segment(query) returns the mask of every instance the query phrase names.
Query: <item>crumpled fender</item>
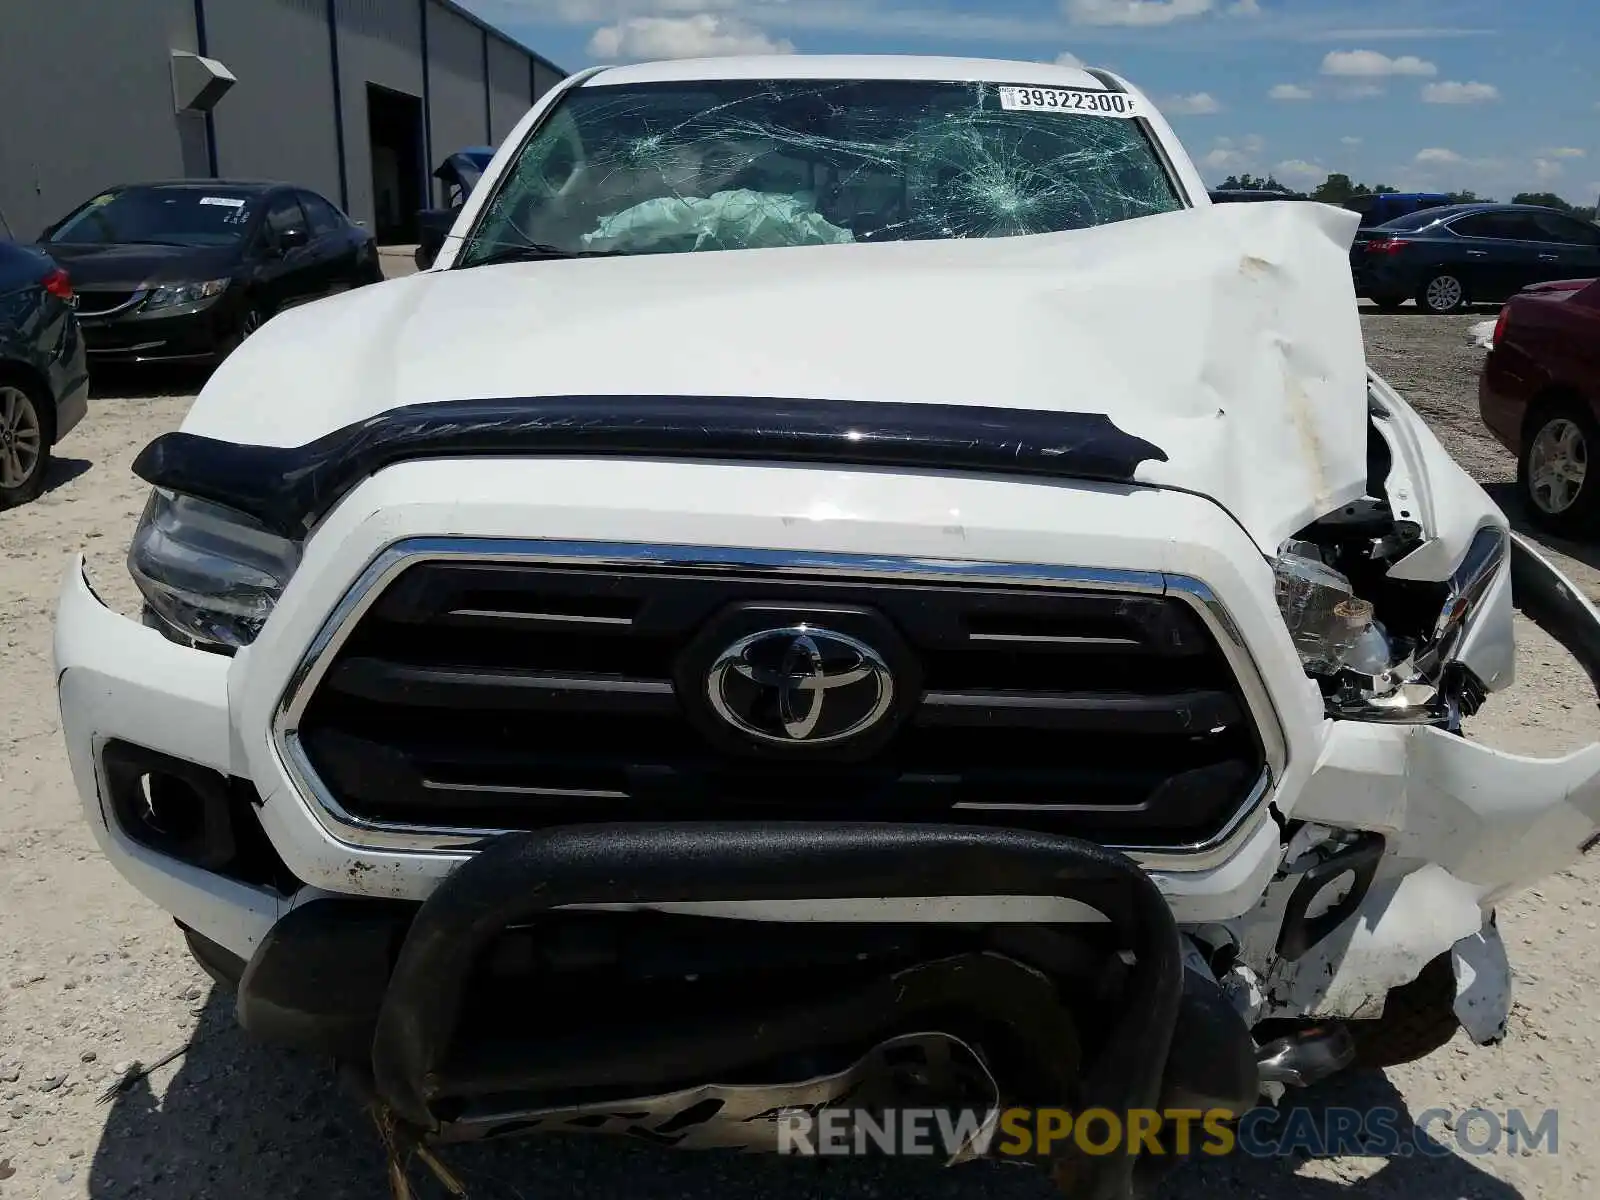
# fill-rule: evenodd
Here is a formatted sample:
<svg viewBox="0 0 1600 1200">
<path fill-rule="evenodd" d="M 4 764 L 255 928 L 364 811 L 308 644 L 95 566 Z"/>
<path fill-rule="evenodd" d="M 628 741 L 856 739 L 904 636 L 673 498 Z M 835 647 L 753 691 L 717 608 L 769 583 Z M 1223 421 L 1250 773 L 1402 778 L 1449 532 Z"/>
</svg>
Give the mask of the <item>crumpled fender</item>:
<svg viewBox="0 0 1600 1200">
<path fill-rule="evenodd" d="M 1510 1002 L 1510 971 L 1493 917 L 1496 902 L 1580 861 L 1600 840 L 1600 742 L 1565 755 L 1543 759 L 1511 754 L 1432 727 L 1333 721 L 1316 768 L 1294 807 L 1293 817 L 1338 829 L 1378 831 L 1388 843 L 1383 864 L 1355 914 L 1296 963 L 1277 963 L 1268 986 L 1272 1007 L 1289 1006 L 1318 1016 L 1378 1017 L 1387 991 L 1411 980 L 1436 956 L 1451 953 L 1457 981 L 1456 1013 L 1473 1039 L 1486 1043 L 1502 1037 Z M 1600 689 L 1600 611 L 1526 540 L 1513 534 L 1511 572 L 1514 605 L 1570 651 Z M 1293 875 L 1269 888 L 1264 911 L 1280 910 L 1296 881 Z"/>
</svg>

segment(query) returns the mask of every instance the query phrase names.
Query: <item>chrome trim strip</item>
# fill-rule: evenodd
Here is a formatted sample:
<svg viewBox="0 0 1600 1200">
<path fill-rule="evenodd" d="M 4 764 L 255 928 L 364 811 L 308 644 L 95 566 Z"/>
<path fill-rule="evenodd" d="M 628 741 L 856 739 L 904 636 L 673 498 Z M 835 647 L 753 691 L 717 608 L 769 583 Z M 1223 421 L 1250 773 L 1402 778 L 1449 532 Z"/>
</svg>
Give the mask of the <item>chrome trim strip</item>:
<svg viewBox="0 0 1600 1200">
<path fill-rule="evenodd" d="M 81 318 L 97 318 L 115 315 L 128 310 L 143 302 L 149 294 L 149 288 L 135 290 L 123 304 L 107 309 L 99 310 L 85 310 L 80 307 L 77 314 Z"/>
<path fill-rule="evenodd" d="M 382 850 L 461 859 L 488 839 L 513 831 L 430 827 L 368 820 L 345 811 L 318 777 L 298 737 L 299 722 L 338 649 L 370 607 L 402 571 L 419 562 L 467 558 L 478 561 L 627 569 L 648 566 L 710 571 L 958 583 L 1089 589 L 1156 595 L 1172 594 L 1187 602 L 1213 634 L 1237 678 L 1263 743 L 1266 767 L 1245 803 L 1218 836 L 1182 847 L 1114 846 L 1151 870 L 1202 871 L 1224 862 L 1269 818 L 1269 800 L 1287 765 L 1287 741 L 1264 681 L 1237 626 L 1213 591 L 1199 580 L 1171 574 L 1051 565 L 729 547 L 576 542 L 536 539 L 414 538 L 397 542 L 376 555 L 325 619 L 289 678 L 272 720 L 271 743 L 307 810 L 329 836 L 352 851 Z"/>
</svg>

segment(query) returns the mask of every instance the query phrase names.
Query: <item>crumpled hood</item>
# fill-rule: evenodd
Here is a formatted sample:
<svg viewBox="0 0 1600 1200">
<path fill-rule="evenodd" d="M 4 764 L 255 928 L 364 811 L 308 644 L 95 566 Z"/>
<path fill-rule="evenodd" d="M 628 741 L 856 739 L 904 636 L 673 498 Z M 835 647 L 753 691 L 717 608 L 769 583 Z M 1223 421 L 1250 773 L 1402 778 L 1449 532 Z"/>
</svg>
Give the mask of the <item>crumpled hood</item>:
<svg viewBox="0 0 1600 1200">
<path fill-rule="evenodd" d="M 1359 217 L 1327 206 L 1289 202 L 1200 208 L 1069 233 L 998 239 L 719 252 L 527 263 L 421 274 L 297 308 L 276 317 L 218 369 L 182 427 L 188 432 L 241 443 L 294 446 L 395 407 L 436 401 L 541 395 L 676 395 L 804 398 L 1004 406 L 1106 414 L 1119 428 L 1160 446 L 1168 460 L 1144 462 L 1136 478 L 1213 497 L 1269 552 L 1304 524 L 1365 491 L 1367 415 L 1364 349 L 1347 255 Z"/>
</svg>

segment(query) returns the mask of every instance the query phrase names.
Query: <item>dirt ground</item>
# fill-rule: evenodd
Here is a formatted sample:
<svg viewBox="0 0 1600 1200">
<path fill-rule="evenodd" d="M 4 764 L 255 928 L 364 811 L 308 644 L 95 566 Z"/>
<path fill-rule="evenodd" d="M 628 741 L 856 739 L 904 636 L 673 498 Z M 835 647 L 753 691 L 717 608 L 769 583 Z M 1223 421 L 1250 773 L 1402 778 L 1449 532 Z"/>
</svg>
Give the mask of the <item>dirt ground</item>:
<svg viewBox="0 0 1600 1200">
<path fill-rule="evenodd" d="M 63 448 L 47 494 L 31 506 L 0 515 L 0 1097 L 0 1198 L 381 1200 L 389 1195 L 375 1138 L 322 1063 L 260 1051 L 235 1029 L 229 1000 L 192 964 L 172 923 L 102 863 L 81 820 L 60 738 L 50 663 L 52 612 L 69 553 L 86 547 L 97 582 L 120 608 L 134 601 L 121 559 L 146 490 L 128 469 L 139 448 L 183 417 L 195 380 L 147 375 L 110 386 Z M 1600 1119 L 1589 1106 L 1600 1076 L 1594 1024 L 1600 992 L 1599 865 L 1551 880 L 1501 911 L 1519 987 L 1509 1042 L 1495 1049 L 1474 1050 L 1462 1038 L 1424 1062 L 1381 1075 L 1360 1076 L 1297 1098 L 1311 1106 L 1388 1105 L 1413 1118 L 1432 1108 L 1560 1109 L 1558 1154 L 1214 1162 L 1184 1170 L 1163 1193 L 1178 1200 L 1217 1196 L 1323 1200 L 1579 1197 L 1600 1189 Z M 757 1194 L 770 1198 L 1041 1198 L 1055 1194 L 1035 1171 L 986 1165 L 945 1172 L 922 1164 L 699 1157 L 616 1142 L 543 1142 L 456 1154 L 451 1158 L 476 1198 L 593 1197 L 639 1200 Z M 1448 318 L 1365 314 L 1372 361 L 1429 418 L 1453 453 L 1505 503 L 1513 464 L 1477 423 L 1474 385 L 1481 356 L 1466 331 L 1485 314 Z M 1546 755 L 1572 749 L 1599 734 L 1593 693 L 1574 663 L 1530 627 L 1522 627 L 1515 689 L 1494 699 L 1471 732 L 1507 748 Z M 152 1063 L 186 1046 L 186 1053 L 107 1103 L 98 1097 L 134 1062 Z M 1594 551 L 1564 546 L 1563 564 L 1591 594 L 1600 595 Z"/>
</svg>

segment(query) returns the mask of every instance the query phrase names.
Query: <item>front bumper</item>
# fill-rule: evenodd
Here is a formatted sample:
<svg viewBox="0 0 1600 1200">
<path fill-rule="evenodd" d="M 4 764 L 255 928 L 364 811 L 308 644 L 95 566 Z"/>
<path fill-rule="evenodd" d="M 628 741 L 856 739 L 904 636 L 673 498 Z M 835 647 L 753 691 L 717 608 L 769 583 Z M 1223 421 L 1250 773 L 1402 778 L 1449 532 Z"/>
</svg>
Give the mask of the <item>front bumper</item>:
<svg viewBox="0 0 1600 1200">
<path fill-rule="evenodd" d="M 147 315 L 136 313 L 105 319 L 86 318 L 81 323 L 91 363 L 123 363 L 127 364 L 201 362 L 215 359 L 227 348 L 230 329 L 227 306 L 219 301 L 199 309 L 168 315 Z"/>
<path fill-rule="evenodd" d="M 65 579 L 55 641 L 64 730 L 86 816 L 114 866 L 183 924 L 240 959 L 250 959 L 274 925 L 293 911 L 330 896 L 422 904 L 485 848 L 470 843 L 428 847 L 392 831 L 352 829 L 301 783 L 274 732 L 303 662 L 368 565 L 405 540 L 469 527 L 480 537 L 514 540 L 546 527 L 592 543 L 680 544 L 691 535 L 713 545 L 882 554 L 887 547 L 934 565 L 953 560 L 1099 562 L 1109 569 L 1158 569 L 1212 583 L 1258 665 L 1288 752 L 1252 819 L 1204 855 L 1132 855 L 1183 928 L 1252 920 L 1282 863 L 1278 816 L 1384 835 L 1391 851 L 1359 914 L 1299 963 L 1294 1005 L 1332 1015 L 1368 1015 L 1386 987 L 1409 980 L 1423 964 L 1480 931 L 1496 898 L 1579 858 L 1600 825 L 1600 745 L 1548 762 L 1519 758 L 1431 728 L 1326 721 L 1271 603 L 1270 573 L 1235 525 L 1207 502 L 1182 495 L 1083 488 L 1068 506 L 1041 505 L 1033 485 L 899 476 L 888 501 L 871 473 L 663 463 L 548 460 L 533 479 L 518 461 L 397 464 L 361 484 L 324 522 L 259 641 L 231 659 L 180 647 L 104 608 L 76 564 Z M 281 860 L 283 887 L 198 869 L 128 838 L 106 798 L 105 747 L 114 741 L 172 756 L 244 785 L 254 797 L 248 812 Z M 634 897 L 623 906 L 757 921 L 960 924 L 1098 922 L 1104 914 L 1057 890 L 913 894 L 862 881 L 854 896 L 801 887 L 784 894 Z M 1531 547 L 1519 541 L 1513 558 L 1518 602 L 1590 662 L 1600 662 L 1600 616 Z M 672 496 L 671 507 L 641 512 L 637 495 Z M 1420 924 L 1407 918 L 1421 896 L 1437 920 Z M 746 512 L 729 513 L 727 495 L 748 498 Z"/>
</svg>

